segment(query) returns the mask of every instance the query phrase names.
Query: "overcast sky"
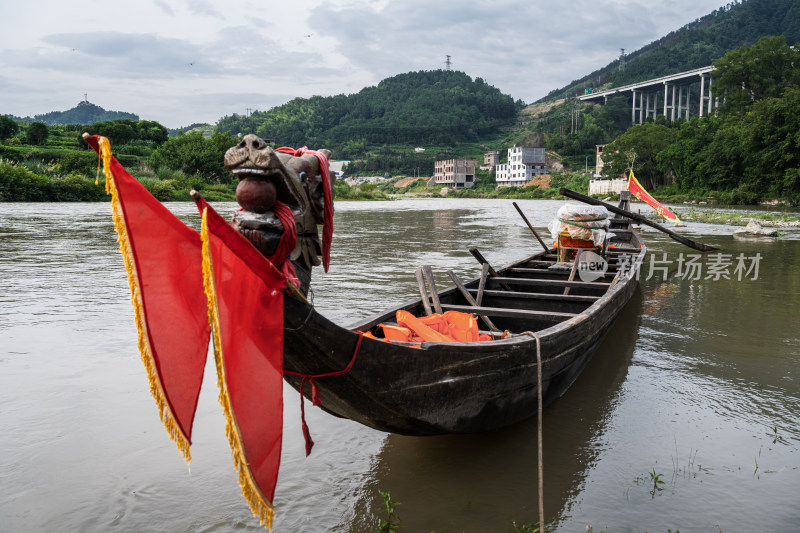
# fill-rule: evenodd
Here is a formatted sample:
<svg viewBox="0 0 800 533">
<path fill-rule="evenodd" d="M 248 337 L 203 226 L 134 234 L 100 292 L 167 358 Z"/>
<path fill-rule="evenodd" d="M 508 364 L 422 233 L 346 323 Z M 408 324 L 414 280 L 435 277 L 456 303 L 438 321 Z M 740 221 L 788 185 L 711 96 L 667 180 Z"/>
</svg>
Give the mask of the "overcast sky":
<svg viewBox="0 0 800 533">
<path fill-rule="evenodd" d="M 131 112 L 173 128 L 197 122 L 215 123 L 221 116 L 253 110 L 266 110 L 296 97 L 354 93 L 387 77 L 406 72 L 444 68 L 446 55 L 451 55 L 452 68 L 482 79 L 515 98 L 529 103 L 617 58 L 622 47 L 630 52 L 722 6 L 721 0 L 672 0 L 664 3 L 647 0 L 479 0 L 464 2 L 446 0 L 302 0 L 298 1 L 122 0 L 79 2 L 71 0 L 0 0 L 0 113 L 26 116 L 70 109 L 88 94 L 88 100 L 106 109 Z"/>
</svg>

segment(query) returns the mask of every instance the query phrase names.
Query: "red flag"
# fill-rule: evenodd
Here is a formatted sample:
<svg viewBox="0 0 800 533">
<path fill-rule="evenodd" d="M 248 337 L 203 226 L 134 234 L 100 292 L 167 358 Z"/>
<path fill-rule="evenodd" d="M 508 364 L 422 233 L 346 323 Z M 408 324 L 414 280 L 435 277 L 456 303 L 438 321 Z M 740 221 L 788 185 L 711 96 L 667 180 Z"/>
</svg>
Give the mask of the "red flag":
<svg viewBox="0 0 800 533">
<path fill-rule="evenodd" d="M 287 279 L 245 238 L 216 213 L 203 199 L 199 198 L 196 203 L 203 216 L 202 230 L 204 282 L 213 329 L 214 346 L 220 392 L 220 398 L 227 420 L 226 430 L 239 476 L 239 482 L 252 512 L 270 528 L 274 512 L 272 504 L 280 461 L 283 417 L 282 380 L 283 291 Z"/>
<path fill-rule="evenodd" d="M 633 171 L 631 170 L 627 187 L 636 197 L 645 202 L 655 209 L 663 217 L 673 222 L 680 222 L 677 215 L 653 198 L 641 185 L 635 177 Z"/>
<path fill-rule="evenodd" d="M 147 371 L 151 392 L 156 402 L 162 422 L 186 460 L 190 462 L 190 450 L 192 426 L 203 376 L 210 332 L 201 265 L 201 242 L 198 233 L 179 220 L 126 171 L 112 155 L 107 138 L 96 136 L 84 136 L 86 140 L 102 159 L 106 178 L 106 190 L 112 194 L 112 212 L 128 277 L 138 333 L 140 354 Z"/>
</svg>

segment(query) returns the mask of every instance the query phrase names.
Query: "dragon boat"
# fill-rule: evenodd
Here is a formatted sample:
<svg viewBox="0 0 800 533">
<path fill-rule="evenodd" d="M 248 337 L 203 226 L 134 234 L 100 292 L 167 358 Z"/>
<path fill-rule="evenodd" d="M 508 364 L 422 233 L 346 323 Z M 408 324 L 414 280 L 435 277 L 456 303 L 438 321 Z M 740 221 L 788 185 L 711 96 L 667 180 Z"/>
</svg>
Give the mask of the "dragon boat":
<svg viewBox="0 0 800 533">
<path fill-rule="evenodd" d="M 242 491 L 253 514 L 271 528 L 274 513 L 273 500 L 281 456 L 284 380 L 327 412 L 385 432 L 409 435 L 487 432 L 532 417 L 572 385 L 638 288 L 638 273 L 648 251 L 631 222 L 648 224 L 701 251 L 713 251 L 627 210 L 631 193 L 622 192 L 619 208 L 564 189 L 560 193 L 588 204 L 602 204 L 600 216 L 558 220 L 590 230 L 591 240 L 558 233 L 557 247 L 546 245 L 528 222 L 542 249 L 495 270 L 477 249 L 470 250 L 481 264 L 481 275 L 463 283 L 451 271 L 454 287 L 437 290 L 430 266 L 417 270 L 421 297 L 349 326 L 338 325 L 321 315 L 306 298 L 315 265 L 328 270 L 333 226 L 333 183 L 325 150 L 274 148 L 260 137 L 247 135 L 225 153 L 224 164 L 239 181 L 235 196 L 241 207 L 228 223 L 200 195 L 192 192 L 203 220 L 199 232 L 178 219 L 113 158 L 108 138 L 85 133 L 82 138 L 99 154 L 131 293 L 139 350 L 162 423 L 185 459 L 189 462 L 193 423 L 209 346 L 212 337 L 220 399 L 227 422 L 226 430 Z M 314 444 L 303 419 L 307 455 Z M 435 323 L 463 327 L 434 331 Z M 594 225 L 601 224 L 604 237 L 598 242 Z"/>
</svg>

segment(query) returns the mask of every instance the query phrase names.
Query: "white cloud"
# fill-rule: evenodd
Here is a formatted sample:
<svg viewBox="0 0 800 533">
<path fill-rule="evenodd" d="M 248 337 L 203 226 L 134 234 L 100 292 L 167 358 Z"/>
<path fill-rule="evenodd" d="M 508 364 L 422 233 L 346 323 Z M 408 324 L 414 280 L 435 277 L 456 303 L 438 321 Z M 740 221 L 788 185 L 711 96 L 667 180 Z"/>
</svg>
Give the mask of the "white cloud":
<svg viewBox="0 0 800 533">
<path fill-rule="evenodd" d="M 163 0 L 154 0 L 154 5 L 160 9 L 163 13 L 174 18 L 175 14 L 171 7 Z"/>
<path fill-rule="evenodd" d="M 618 0 L 602 3 L 586 0 L 562 1 L 481 0 L 469 2 L 414 0 L 310 0 L 302 5 L 242 0 L 214 4 L 207 0 L 189 0 L 181 2 L 121 0 L 90 11 L 74 0 L 43 0 L 38 3 L 15 3 L 4 12 L 5 30 L 0 36 L 0 87 L 4 88 L 1 112 L 22 115 L 70 108 L 88 91 L 91 101 L 109 109 L 129 111 L 172 127 L 199 121 L 213 122 L 224 115 L 250 108 L 266 109 L 297 96 L 348 94 L 402 72 L 443 68 L 446 54 L 451 56 L 453 68 L 481 78 L 517 99 L 532 101 L 616 59 L 620 48 L 632 51 L 717 8 L 717 0 L 676 0 L 666 5 L 637 0 Z"/>
<path fill-rule="evenodd" d="M 189 11 L 194 14 L 225 19 L 224 15 L 215 8 L 212 3 L 206 0 L 191 0 L 188 5 Z"/>
</svg>

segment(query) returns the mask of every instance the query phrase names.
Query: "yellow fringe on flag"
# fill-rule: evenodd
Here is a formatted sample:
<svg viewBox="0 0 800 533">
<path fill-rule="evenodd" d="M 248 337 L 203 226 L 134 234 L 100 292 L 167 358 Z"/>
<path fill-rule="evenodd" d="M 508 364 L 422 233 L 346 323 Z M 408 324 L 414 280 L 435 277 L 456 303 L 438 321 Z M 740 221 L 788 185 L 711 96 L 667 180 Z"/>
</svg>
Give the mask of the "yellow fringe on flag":
<svg viewBox="0 0 800 533">
<path fill-rule="evenodd" d="M 105 181 L 106 192 L 111 195 L 112 215 L 128 279 L 138 336 L 138 346 L 140 355 L 146 370 L 150 387 L 150 392 L 156 403 L 160 418 L 170 438 L 175 444 L 187 463 L 191 463 L 190 443 L 181 430 L 166 399 L 162 383 L 157 372 L 144 317 L 144 308 L 141 295 L 141 291 L 132 250 L 118 193 L 111 169 L 111 159 L 112 155 L 109 142 L 107 138 L 100 136 L 99 141 L 100 153 Z"/>
<path fill-rule="evenodd" d="M 274 516 L 274 507 L 265 497 L 255 482 L 246 459 L 240 430 L 234 416 L 227 387 L 227 383 L 222 355 L 222 346 L 220 332 L 219 312 L 217 302 L 217 296 L 215 287 L 213 265 L 210 251 L 207 218 L 207 208 L 203 208 L 201 232 L 202 252 L 202 266 L 204 282 L 204 289 L 208 300 L 209 320 L 211 326 L 214 349 L 214 355 L 217 372 L 217 382 L 220 390 L 219 401 L 223 409 L 226 419 L 226 434 L 230 445 L 235 466 L 238 471 L 238 480 L 244 496 L 253 515 L 259 519 L 261 523 L 271 530 Z"/>
</svg>

